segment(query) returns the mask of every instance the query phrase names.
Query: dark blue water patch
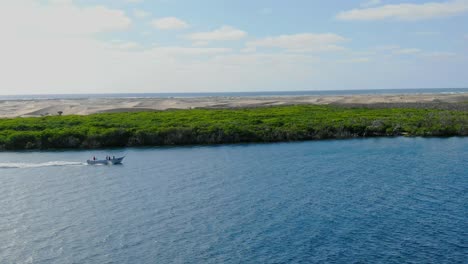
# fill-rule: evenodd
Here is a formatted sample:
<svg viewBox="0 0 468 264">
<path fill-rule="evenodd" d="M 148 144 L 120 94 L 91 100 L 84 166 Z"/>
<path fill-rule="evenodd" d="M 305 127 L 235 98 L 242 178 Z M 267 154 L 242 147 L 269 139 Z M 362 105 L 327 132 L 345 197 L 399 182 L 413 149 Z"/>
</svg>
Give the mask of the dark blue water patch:
<svg viewBox="0 0 468 264">
<path fill-rule="evenodd" d="M 241 97 L 264 96 L 330 96 L 353 95 L 371 95 L 394 94 L 455 94 L 468 93 L 468 88 L 423 88 L 419 89 L 380 89 L 346 90 L 319 90 L 297 91 L 270 91 L 248 92 L 216 92 L 194 93 L 123 93 L 91 94 L 46 94 L 24 95 L 0 95 L 0 100 L 26 100 L 49 99 L 76 99 L 99 98 L 187 98 L 210 97 Z"/>
<path fill-rule="evenodd" d="M 88 166 L 80 163 L 89 157 L 106 155 L 105 151 L 0 153 L 0 164 L 28 164 L 0 171 L 0 263 L 307 263 L 465 263 L 468 251 L 468 138 L 381 138 L 377 139 L 340 140 L 292 143 L 166 148 L 126 149 L 127 157 L 123 166 Z"/>
</svg>

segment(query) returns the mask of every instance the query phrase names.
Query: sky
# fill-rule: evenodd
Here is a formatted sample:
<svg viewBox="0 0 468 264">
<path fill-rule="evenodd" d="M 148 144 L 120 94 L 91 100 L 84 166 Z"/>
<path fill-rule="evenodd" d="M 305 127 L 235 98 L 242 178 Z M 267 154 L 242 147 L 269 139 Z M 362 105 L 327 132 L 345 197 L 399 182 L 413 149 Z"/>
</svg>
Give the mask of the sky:
<svg viewBox="0 0 468 264">
<path fill-rule="evenodd" d="M 130 93 L 275 91 L 422 88 L 468 88 L 468 0 L 289 0 L 43 0 L 0 0 L 0 94 Z"/>
</svg>

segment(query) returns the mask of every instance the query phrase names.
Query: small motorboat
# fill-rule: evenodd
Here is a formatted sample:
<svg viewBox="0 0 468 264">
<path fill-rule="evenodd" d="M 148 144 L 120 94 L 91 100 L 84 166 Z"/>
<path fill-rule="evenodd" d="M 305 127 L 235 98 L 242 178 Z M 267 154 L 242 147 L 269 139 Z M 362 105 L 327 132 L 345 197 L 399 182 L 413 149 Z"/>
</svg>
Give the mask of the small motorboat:
<svg viewBox="0 0 468 264">
<path fill-rule="evenodd" d="M 125 157 L 125 156 L 117 158 L 112 158 L 105 160 L 87 160 L 87 164 L 92 165 L 113 165 L 122 164 L 122 162 Z"/>
</svg>

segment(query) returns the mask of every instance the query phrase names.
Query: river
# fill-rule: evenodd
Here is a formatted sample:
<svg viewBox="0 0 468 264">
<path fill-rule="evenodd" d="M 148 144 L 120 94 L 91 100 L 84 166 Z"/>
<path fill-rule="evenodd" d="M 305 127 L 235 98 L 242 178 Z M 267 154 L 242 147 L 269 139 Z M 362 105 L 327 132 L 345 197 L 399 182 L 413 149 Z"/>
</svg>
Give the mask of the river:
<svg viewBox="0 0 468 264">
<path fill-rule="evenodd" d="M 402 138 L 389 138 L 317 141 L 290 143 L 102 150 L 94 151 L 0 152 L 0 263 L 325 263 L 461 263 L 467 259 L 468 201 L 468 138 Z M 106 155 L 127 155 L 122 166 L 88 166 L 83 161 L 93 156 L 102 158 Z"/>
</svg>

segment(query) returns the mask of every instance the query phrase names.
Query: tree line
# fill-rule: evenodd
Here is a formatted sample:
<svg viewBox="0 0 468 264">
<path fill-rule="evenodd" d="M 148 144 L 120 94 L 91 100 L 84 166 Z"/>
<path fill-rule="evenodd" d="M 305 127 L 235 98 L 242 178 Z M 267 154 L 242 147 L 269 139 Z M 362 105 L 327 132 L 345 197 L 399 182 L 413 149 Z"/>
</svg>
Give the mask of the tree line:
<svg viewBox="0 0 468 264">
<path fill-rule="evenodd" d="M 271 142 L 383 136 L 468 136 L 468 113 L 464 111 L 406 108 L 374 109 L 361 107 L 347 108 L 333 106 L 299 105 L 244 109 L 208 109 L 172 110 L 151 112 L 107 113 L 84 116 L 71 115 L 67 116 L 52 116 L 32 118 L 20 118 L 0 119 L 0 150 L 52 149 L 82 149 L 139 146 L 152 146 L 254 142 Z"/>
</svg>

